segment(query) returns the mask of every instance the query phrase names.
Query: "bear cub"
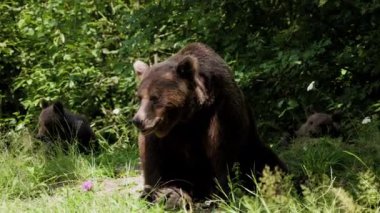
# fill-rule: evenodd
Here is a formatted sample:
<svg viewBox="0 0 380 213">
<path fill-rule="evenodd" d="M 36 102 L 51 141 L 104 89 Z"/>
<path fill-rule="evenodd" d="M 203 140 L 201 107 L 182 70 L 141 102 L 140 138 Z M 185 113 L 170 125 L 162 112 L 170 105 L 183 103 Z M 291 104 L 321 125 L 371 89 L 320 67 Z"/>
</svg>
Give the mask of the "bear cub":
<svg viewBox="0 0 380 213">
<path fill-rule="evenodd" d="M 341 115 L 339 112 L 331 114 L 315 112 L 308 116 L 306 121 L 296 130 L 289 128 L 288 132 L 284 134 L 280 141 L 280 144 L 287 145 L 295 138 L 302 137 L 317 138 L 321 137 L 328 136 L 335 138 L 338 137 L 343 136 L 340 125 L 341 119 Z"/>
<path fill-rule="evenodd" d="M 296 132 L 295 130 L 295 135 L 298 137 L 318 137 L 325 136 L 338 137 L 340 134 L 340 127 L 339 123 L 340 119 L 338 114 L 315 113 L 314 113 L 307 118 L 307 119 L 305 123 L 304 122 Z"/>
<path fill-rule="evenodd" d="M 81 115 L 74 114 L 65 108 L 61 102 L 56 102 L 49 105 L 49 103 L 45 101 L 41 101 L 42 110 L 39 116 L 39 124 L 38 133 L 36 138 L 49 143 L 62 142 L 66 142 L 69 144 L 73 144 L 76 140 L 78 143 L 79 152 L 88 153 L 97 149 L 97 145 L 95 139 L 95 134 L 91 128 L 89 123 L 85 117 Z"/>
<path fill-rule="evenodd" d="M 234 165 L 238 162 L 241 176 L 247 180 L 244 182 L 246 187 L 253 188 L 253 180 L 247 177 L 253 175 L 260 176 L 264 167 L 269 166 L 272 170 L 276 167 L 286 172 L 286 167 L 273 151 L 262 142 L 258 135 L 254 118 L 242 92 L 234 80 L 232 72 L 224 60 L 208 46 L 200 43 L 192 43 L 164 61 L 151 66 L 141 61 L 136 61 L 133 66 L 139 81 L 137 96 L 140 103 L 139 108 L 132 121 L 139 130 L 139 150 L 144 179 L 145 195 L 149 200 L 156 201 L 161 195 L 168 200 L 177 201 L 179 196 L 195 199 L 203 199 L 218 191 L 215 179 L 224 190 L 228 189 L 228 176 Z"/>
</svg>

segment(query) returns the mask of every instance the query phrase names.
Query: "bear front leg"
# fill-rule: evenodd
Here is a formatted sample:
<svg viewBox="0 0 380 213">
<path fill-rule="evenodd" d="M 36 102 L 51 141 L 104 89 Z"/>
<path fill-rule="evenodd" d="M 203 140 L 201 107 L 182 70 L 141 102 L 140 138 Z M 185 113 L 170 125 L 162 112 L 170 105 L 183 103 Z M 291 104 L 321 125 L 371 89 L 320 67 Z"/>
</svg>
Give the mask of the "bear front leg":
<svg viewBox="0 0 380 213">
<path fill-rule="evenodd" d="M 229 190 L 230 190 L 228 184 L 228 177 L 231 171 L 231 170 L 229 169 L 233 167 L 228 166 L 226 162 L 224 161 L 220 163 L 219 163 L 218 167 L 216 171 L 216 180 L 214 180 L 218 182 L 215 183 L 216 185 L 213 191 L 218 195 L 221 196 L 228 194 Z M 227 198 L 226 196 L 225 198 Z"/>
<path fill-rule="evenodd" d="M 147 141 L 146 137 L 142 135 L 139 135 L 139 153 L 141 162 L 142 170 L 144 181 L 144 188 L 141 197 L 145 198 L 149 201 L 154 201 L 153 194 L 154 188 L 158 186 L 161 177 L 160 170 L 160 165 L 158 149 L 156 141 Z"/>
<path fill-rule="evenodd" d="M 192 199 L 190 193 L 179 187 L 170 185 L 171 186 L 166 186 L 162 182 L 158 163 L 158 159 L 153 158 L 154 155 L 145 156 L 143 165 L 144 181 L 144 188 L 141 197 L 152 203 L 162 203 L 167 210 L 172 210 L 181 208 L 185 208 L 186 210 L 190 210 L 192 206 Z"/>
<path fill-rule="evenodd" d="M 145 158 L 145 164 L 143 164 L 144 172 L 144 189 L 142 193 L 141 197 L 152 203 L 162 203 L 165 207 L 165 209 L 169 210 L 173 210 L 181 208 L 185 208 L 186 210 L 190 210 L 192 206 L 192 199 L 189 193 L 181 188 L 174 186 L 166 186 L 161 183 L 160 174 L 158 167 L 154 167 L 156 161 L 150 157 Z"/>
</svg>

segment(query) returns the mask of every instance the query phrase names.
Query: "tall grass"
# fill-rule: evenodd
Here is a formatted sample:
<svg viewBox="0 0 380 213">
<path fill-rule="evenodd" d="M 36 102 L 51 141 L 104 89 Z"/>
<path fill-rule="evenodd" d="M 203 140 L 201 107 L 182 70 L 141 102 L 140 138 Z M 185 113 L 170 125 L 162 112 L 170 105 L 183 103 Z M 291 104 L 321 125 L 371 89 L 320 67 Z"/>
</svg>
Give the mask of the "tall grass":
<svg viewBox="0 0 380 213">
<path fill-rule="evenodd" d="M 98 155 L 85 155 L 78 153 L 76 147 L 72 146 L 67 154 L 58 149 L 34 140 L 28 130 L 16 132 L 12 131 L 2 134 L 0 141 L 0 188 L 1 192 L 0 212 L 159 212 L 165 211 L 161 204 L 151 205 L 140 199 L 138 190 L 140 186 L 129 183 L 127 178 L 140 175 L 137 170 L 138 164 L 137 148 L 135 144 L 123 144 L 117 143 L 106 148 Z M 257 190 L 250 191 L 242 187 L 233 179 L 230 183 L 231 192 L 224 194 L 228 199 L 215 198 L 206 201 L 217 205 L 196 205 L 195 211 L 224 212 L 380 212 L 380 183 L 379 179 L 380 169 L 380 132 L 376 123 L 372 124 L 358 127 L 357 132 L 358 137 L 348 143 L 338 139 L 325 138 L 315 139 L 302 138 L 294 140 L 290 146 L 276 149 L 289 166 L 291 175 L 286 176 L 277 171 L 273 172 L 265 169 L 263 177 L 256 181 Z M 95 186 L 89 191 L 84 191 L 80 185 L 87 180 L 91 180 Z M 295 184 L 300 184 L 300 190 L 295 190 Z M 110 180 L 114 185 L 106 185 Z"/>
<path fill-rule="evenodd" d="M 358 137 L 349 142 L 345 142 L 341 139 L 321 138 L 317 139 L 305 138 L 295 139 L 290 146 L 276 150 L 288 164 L 293 177 L 285 176 L 278 172 L 272 172 L 265 170 L 263 176 L 258 183 L 256 192 L 248 191 L 237 198 L 236 193 L 225 200 L 218 200 L 222 211 L 229 212 L 380 212 L 380 179 L 379 175 L 380 169 L 380 133 L 378 123 L 373 123 L 368 125 L 358 127 L 356 133 Z M 297 193 L 295 187 L 298 183 L 302 191 Z"/>
<path fill-rule="evenodd" d="M 9 132 L 1 137 L 0 170 L 0 189 L 4 198 L 26 198 L 34 197 L 42 193 L 50 192 L 57 187 L 73 184 L 91 178 L 118 177 L 120 174 L 127 175 L 134 172 L 135 165 L 137 164 L 137 155 L 135 147 L 133 145 L 126 148 L 104 150 L 103 153 L 97 156 L 91 155 L 83 155 L 78 152 L 76 146 L 72 145 L 67 153 L 58 147 L 49 146 L 40 142 L 35 140 L 26 130 L 22 132 Z"/>
</svg>

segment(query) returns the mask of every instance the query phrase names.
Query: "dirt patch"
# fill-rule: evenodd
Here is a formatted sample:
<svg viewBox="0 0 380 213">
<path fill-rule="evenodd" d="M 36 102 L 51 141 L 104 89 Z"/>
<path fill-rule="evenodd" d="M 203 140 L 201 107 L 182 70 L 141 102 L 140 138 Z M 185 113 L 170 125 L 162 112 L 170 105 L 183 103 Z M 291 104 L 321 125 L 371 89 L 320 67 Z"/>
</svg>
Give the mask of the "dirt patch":
<svg viewBox="0 0 380 213">
<path fill-rule="evenodd" d="M 136 176 L 131 176 L 119 178 L 110 178 L 91 180 L 91 179 L 80 183 L 77 187 L 82 191 L 88 191 L 96 194 L 100 196 L 104 195 L 107 196 L 117 193 L 126 194 L 130 195 L 134 197 L 139 197 L 143 188 L 143 178 L 141 174 Z"/>
<path fill-rule="evenodd" d="M 134 195 L 139 196 L 140 193 L 143 188 L 143 178 L 140 174 L 139 176 L 135 176 L 119 178 L 115 179 L 106 179 L 101 181 L 99 185 L 99 187 L 96 191 L 96 193 L 105 194 L 112 194 L 116 192 L 120 192 L 127 193 L 131 195 Z"/>
</svg>

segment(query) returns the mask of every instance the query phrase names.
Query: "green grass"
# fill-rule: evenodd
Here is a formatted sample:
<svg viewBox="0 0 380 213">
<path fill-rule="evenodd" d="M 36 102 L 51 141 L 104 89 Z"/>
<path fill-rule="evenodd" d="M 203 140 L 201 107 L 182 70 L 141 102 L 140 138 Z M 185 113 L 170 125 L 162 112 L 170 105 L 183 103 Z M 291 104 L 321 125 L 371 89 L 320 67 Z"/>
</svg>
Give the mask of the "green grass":
<svg viewBox="0 0 380 213">
<path fill-rule="evenodd" d="M 151 205 L 138 198 L 140 186 L 128 180 L 139 175 L 137 149 L 136 144 L 124 144 L 119 142 L 106 148 L 100 155 L 83 155 L 78 153 L 73 146 L 67 154 L 62 153 L 59 148 L 53 149 L 33 139 L 28 131 L 24 131 L 3 133 L 0 139 L 0 188 L 1 192 L 0 212 L 165 212 L 161 204 Z M 344 142 L 339 139 L 324 138 L 316 139 L 299 138 L 294 141 L 290 146 L 275 149 L 289 166 L 293 179 L 302 180 L 302 195 L 297 193 L 290 176 L 284 176 L 278 172 L 264 171 L 264 177 L 257 181 L 257 190 L 253 192 L 243 189 L 235 182 L 230 183 L 231 193 L 227 193 L 228 199 L 221 199 L 217 197 L 209 201 L 218 205 L 209 211 L 220 212 L 380 212 L 380 132 L 377 125 L 375 123 L 368 125 L 361 125 L 356 129 L 358 137 L 352 139 L 350 143 Z M 80 185 L 87 180 L 91 180 L 95 187 L 90 191 L 84 191 Z"/>
</svg>

